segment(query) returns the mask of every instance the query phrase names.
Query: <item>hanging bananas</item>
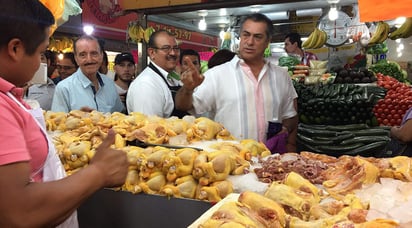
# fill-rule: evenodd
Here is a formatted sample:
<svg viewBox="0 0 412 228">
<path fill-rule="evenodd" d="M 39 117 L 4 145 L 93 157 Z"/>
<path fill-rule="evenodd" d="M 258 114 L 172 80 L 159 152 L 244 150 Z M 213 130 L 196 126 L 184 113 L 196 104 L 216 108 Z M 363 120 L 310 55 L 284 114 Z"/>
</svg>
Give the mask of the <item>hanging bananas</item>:
<svg viewBox="0 0 412 228">
<path fill-rule="evenodd" d="M 140 25 L 138 21 L 133 21 L 129 22 L 127 30 L 128 39 L 130 39 L 133 43 L 144 42 L 148 43 L 150 38 L 151 34 L 155 31 L 153 27 L 149 27 L 145 29 Z"/>
<path fill-rule="evenodd" d="M 390 27 L 388 23 L 381 21 L 379 21 L 376 27 L 375 33 L 374 33 L 369 42 L 369 46 L 377 44 L 382 43 L 388 38 L 389 30 L 390 32 Z"/>
<path fill-rule="evenodd" d="M 131 41 L 135 43 L 142 42 L 144 39 L 144 30 L 141 26 L 138 21 L 132 21 L 128 23 L 127 33 L 128 37 Z"/>
<path fill-rule="evenodd" d="M 315 29 L 309 36 L 307 40 L 306 40 L 302 43 L 302 47 L 306 49 L 315 49 L 320 48 L 325 44 L 327 39 L 327 35 L 325 31 L 320 30 L 319 28 L 315 28 Z"/>
<path fill-rule="evenodd" d="M 145 29 L 144 34 L 144 39 L 147 44 L 149 41 L 149 39 L 152 33 L 156 31 L 155 30 L 153 27 L 149 27 Z"/>
<path fill-rule="evenodd" d="M 389 38 L 393 40 L 395 40 L 399 38 L 407 38 L 411 36 L 412 36 L 412 17 L 408 18 L 407 18 L 405 22 L 398 28 L 394 31 L 390 33 Z"/>
</svg>

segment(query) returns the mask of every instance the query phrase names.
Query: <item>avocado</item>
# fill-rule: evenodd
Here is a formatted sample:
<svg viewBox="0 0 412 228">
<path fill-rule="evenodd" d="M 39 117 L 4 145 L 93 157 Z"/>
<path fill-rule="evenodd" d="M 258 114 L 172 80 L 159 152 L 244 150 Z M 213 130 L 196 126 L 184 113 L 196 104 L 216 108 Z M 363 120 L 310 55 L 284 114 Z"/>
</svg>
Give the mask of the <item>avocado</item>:
<svg viewBox="0 0 412 228">
<path fill-rule="evenodd" d="M 370 83 L 371 81 L 369 77 L 363 77 L 361 80 L 362 83 Z"/>
<path fill-rule="evenodd" d="M 348 76 L 344 78 L 344 82 L 347 83 L 352 83 L 352 78 L 349 76 Z"/>
</svg>

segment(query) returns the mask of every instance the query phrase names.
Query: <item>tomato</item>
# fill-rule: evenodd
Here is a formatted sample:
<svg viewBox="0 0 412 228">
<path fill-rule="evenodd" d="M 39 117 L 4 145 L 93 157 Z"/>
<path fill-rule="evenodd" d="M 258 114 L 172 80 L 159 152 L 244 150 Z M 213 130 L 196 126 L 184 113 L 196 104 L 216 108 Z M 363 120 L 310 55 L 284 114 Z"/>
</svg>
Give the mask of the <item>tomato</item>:
<svg viewBox="0 0 412 228">
<path fill-rule="evenodd" d="M 391 109 L 390 111 L 390 115 L 391 114 L 393 115 L 397 113 L 397 110 L 393 109 Z"/>
<path fill-rule="evenodd" d="M 388 125 L 389 122 L 388 119 L 383 119 L 382 122 L 384 125 Z"/>
<path fill-rule="evenodd" d="M 397 120 L 395 119 L 390 119 L 390 123 L 393 127 L 394 126 L 397 124 Z"/>
<path fill-rule="evenodd" d="M 386 114 L 386 118 L 389 120 L 393 119 L 392 118 L 392 114 L 388 114 L 387 116 Z"/>
<path fill-rule="evenodd" d="M 393 118 L 396 119 L 400 119 L 400 114 L 397 114 L 397 113 L 393 115 Z"/>
</svg>

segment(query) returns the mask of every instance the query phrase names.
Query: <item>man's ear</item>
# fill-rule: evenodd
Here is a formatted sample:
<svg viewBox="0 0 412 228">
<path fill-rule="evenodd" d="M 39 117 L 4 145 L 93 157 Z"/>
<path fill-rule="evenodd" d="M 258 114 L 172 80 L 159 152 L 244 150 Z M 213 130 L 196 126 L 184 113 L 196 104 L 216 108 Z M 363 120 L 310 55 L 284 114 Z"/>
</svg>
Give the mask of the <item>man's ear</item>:
<svg viewBox="0 0 412 228">
<path fill-rule="evenodd" d="M 11 58 L 14 59 L 18 58 L 18 57 L 25 52 L 24 48 L 20 39 L 15 38 L 11 40 L 10 40 L 8 44 L 8 53 Z"/>
</svg>

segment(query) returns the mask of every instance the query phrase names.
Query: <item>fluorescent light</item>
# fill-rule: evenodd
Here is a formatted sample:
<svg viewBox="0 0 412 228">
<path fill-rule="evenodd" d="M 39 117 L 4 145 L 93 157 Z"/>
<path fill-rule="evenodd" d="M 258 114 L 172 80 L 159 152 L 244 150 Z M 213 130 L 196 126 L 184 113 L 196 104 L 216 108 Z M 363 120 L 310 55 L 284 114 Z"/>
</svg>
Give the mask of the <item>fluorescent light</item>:
<svg viewBox="0 0 412 228">
<path fill-rule="evenodd" d="M 207 26 L 205 19 L 206 18 L 202 18 L 199 22 L 199 25 L 198 23 L 199 30 L 203 31 L 206 30 Z"/>
<path fill-rule="evenodd" d="M 300 17 L 311 16 L 321 16 L 323 12 L 322 8 L 315 8 L 313 9 L 308 9 L 296 10 L 296 16 Z"/>
<path fill-rule="evenodd" d="M 289 19 L 289 15 L 287 11 L 283 11 L 285 12 L 281 12 L 265 13 L 265 14 L 269 19 L 274 20 L 285 20 Z"/>
</svg>

